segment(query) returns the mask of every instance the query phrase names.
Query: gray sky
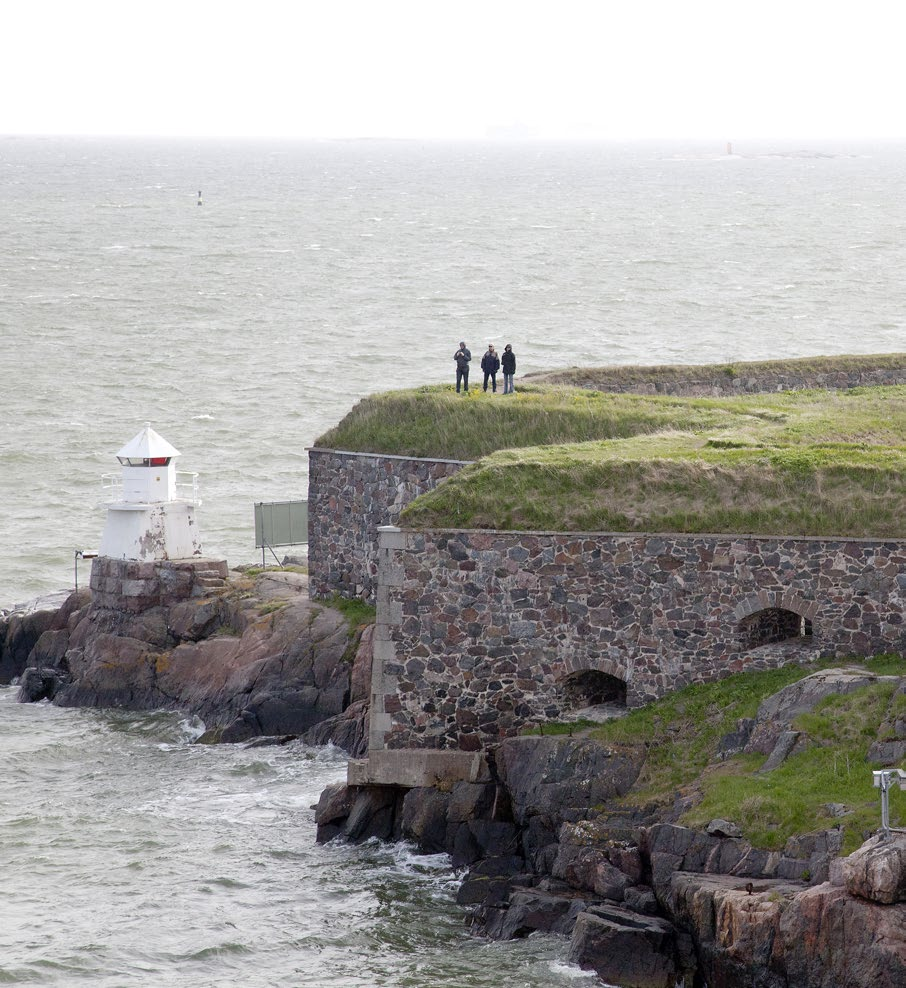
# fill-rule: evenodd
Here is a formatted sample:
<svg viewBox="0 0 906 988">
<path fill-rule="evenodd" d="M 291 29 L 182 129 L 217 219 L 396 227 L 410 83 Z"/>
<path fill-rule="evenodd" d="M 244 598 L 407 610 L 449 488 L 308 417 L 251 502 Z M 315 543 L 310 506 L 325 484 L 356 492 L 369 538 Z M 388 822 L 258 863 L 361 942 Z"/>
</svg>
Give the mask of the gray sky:
<svg viewBox="0 0 906 988">
<path fill-rule="evenodd" d="M 561 0 L 323 0 L 16 0 L 3 8 L 0 133 L 62 133 L 327 137 L 483 137 L 497 127 L 547 137 L 570 136 L 737 139 L 749 137 L 906 137 L 904 33 L 906 5 L 890 0 Z"/>
</svg>

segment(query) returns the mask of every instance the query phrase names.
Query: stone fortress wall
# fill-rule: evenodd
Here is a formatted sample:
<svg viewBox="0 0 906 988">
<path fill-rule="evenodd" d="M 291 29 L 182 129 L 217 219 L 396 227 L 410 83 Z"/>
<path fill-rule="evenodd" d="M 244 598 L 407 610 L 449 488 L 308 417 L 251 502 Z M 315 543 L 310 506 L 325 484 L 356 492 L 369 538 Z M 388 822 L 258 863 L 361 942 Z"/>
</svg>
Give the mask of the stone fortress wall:
<svg viewBox="0 0 906 988">
<path fill-rule="evenodd" d="M 361 598 L 373 604 L 376 590 L 378 526 L 395 523 L 404 507 L 465 466 L 465 461 L 414 458 L 310 448 L 308 514 L 309 536 L 308 562 L 311 595 L 316 598 L 328 597 L 335 593 L 347 598 Z"/>
<path fill-rule="evenodd" d="M 847 370 L 806 370 L 803 364 L 788 363 L 773 370 L 763 369 L 751 370 L 741 363 L 738 368 L 707 365 L 695 368 L 695 373 L 686 373 L 682 367 L 665 368 L 663 375 L 634 375 L 626 369 L 615 371 L 611 379 L 606 373 L 574 369 L 529 375 L 525 379 L 551 384 L 563 383 L 594 390 L 646 394 L 660 394 L 685 397 L 713 397 L 812 389 L 831 390 L 845 390 L 860 387 L 892 386 L 906 384 L 906 357 L 901 366 L 876 367 L 864 366 Z"/>
<path fill-rule="evenodd" d="M 589 673 L 615 686 L 614 695 L 633 707 L 693 682 L 709 681 L 745 669 L 763 669 L 822 656 L 906 652 L 906 541 L 706 535 L 455 531 L 401 531 L 393 526 L 406 505 L 467 465 L 464 461 L 421 459 L 312 448 L 309 452 L 310 585 L 312 597 L 356 596 L 377 605 L 369 760 L 375 763 L 408 750 L 464 755 L 515 733 L 528 723 L 561 716 L 572 701 L 568 684 Z M 906 368 L 808 376 L 784 373 L 752 380 L 724 375 L 729 393 L 820 387 L 837 388 L 904 383 Z M 697 395 L 721 393 L 715 381 L 671 381 L 665 393 Z"/>
<path fill-rule="evenodd" d="M 906 652 L 906 542 L 739 536 L 583 534 L 469 531 L 413 532 L 390 528 L 382 533 L 375 678 L 372 700 L 370 751 L 403 747 L 476 750 L 518 732 L 525 724 L 564 714 L 565 683 L 588 670 L 626 685 L 626 705 L 637 706 L 691 683 L 711 681 L 739 671 L 771 668 L 821 657 Z"/>
</svg>

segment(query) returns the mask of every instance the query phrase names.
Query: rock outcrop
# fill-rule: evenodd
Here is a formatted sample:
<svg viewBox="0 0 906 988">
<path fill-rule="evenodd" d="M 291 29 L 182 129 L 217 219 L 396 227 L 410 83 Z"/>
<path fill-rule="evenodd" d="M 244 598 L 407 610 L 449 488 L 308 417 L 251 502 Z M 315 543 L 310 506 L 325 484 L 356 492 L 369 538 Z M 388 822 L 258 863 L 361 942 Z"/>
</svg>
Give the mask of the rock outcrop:
<svg viewBox="0 0 906 988">
<path fill-rule="evenodd" d="M 0 612 L 0 684 L 8 684 L 22 675 L 29 663 L 29 659 L 40 638 L 47 632 L 55 632 L 46 639 L 49 648 L 54 638 L 59 642 L 72 613 L 88 603 L 90 592 L 86 587 L 79 591 L 72 593 L 65 592 L 42 597 L 26 605 L 18 606 L 7 612 Z"/>
<path fill-rule="evenodd" d="M 20 690 L 20 700 L 50 699 L 60 706 L 117 707 L 140 710 L 161 708 L 180 709 L 201 717 L 208 729 L 205 740 L 242 741 L 265 735 L 304 735 L 317 727 L 317 742 L 337 741 L 354 751 L 363 737 L 361 722 L 349 710 L 355 669 L 357 697 L 361 702 L 362 681 L 370 671 L 370 648 L 354 662 L 362 629 L 351 630 L 345 616 L 327 605 L 309 600 L 305 575 L 272 570 L 254 577 L 228 573 L 225 563 L 214 561 L 148 564 L 101 558 L 94 562 L 91 595 L 85 590 L 71 596 L 61 610 L 48 619 L 29 652 Z M 346 718 L 333 728 L 320 726 L 346 713 Z"/>
<path fill-rule="evenodd" d="M 906 984 L 906 908 L 902 904 L 885 906 L 853 896 L 845 887 L 828 882 L 805 889 L 799 882 L 759 881 L 744 883 L 729 876 L 677 874 L 672 877 L 666 909 L 675 923 L 694 937 L 700 973 L 710 987 L 750 985 L 760 988 L 864 988 L 892 988 Z"/>
<path fill-rule="evenodd" d="M 849 893 L 862 899 L 884 905 L 906 902 L 906 836 L 899 834 L 888 840 L 879 835 L 871 839 L 842 862 L 842 882 Z"/>
</svg>

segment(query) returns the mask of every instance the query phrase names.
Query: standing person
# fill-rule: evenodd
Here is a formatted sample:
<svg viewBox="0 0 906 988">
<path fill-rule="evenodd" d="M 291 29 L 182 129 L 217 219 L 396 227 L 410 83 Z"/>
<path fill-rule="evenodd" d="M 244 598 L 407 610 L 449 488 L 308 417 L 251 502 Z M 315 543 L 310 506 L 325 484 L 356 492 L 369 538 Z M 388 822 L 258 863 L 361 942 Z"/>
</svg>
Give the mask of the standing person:
<svg viewBox="0 0 906 988">
<path fill-rule="evenodd" d="M 514 393 L 513 377 L 516 369 L 516 359 L 511 344 L 506 344 L 501 361 L 504 387 L 503 394 L 510 394 Z"/>
<path fill-rule="evenodd" d="M 458 349 L 453 357 L 456 363 L 456 390 L 459 394 L 461 383 L 464 384 L 464 390 L 468 393 L 469 363 L 471 359 L 471 354 L 464 341 L 461 341 Z"/>
<path fill-rule="evenodd" d="M 487 391 L 489 377 L 491 379 L 493 392 L 496 393 L 496 374 L 500 367 L 500 360 L 492 344 L 488 344 L 488 349 L 481 361 L 481 367 L 484 373 L 483 391 Z"/>
</svg>

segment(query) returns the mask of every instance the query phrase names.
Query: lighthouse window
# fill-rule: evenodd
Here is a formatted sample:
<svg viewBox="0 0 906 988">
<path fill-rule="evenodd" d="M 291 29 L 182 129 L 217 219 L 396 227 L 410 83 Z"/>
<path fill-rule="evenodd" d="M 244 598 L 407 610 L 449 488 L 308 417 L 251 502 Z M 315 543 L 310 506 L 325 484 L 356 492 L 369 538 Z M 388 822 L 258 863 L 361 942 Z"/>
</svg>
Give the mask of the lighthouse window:
<svg viewBox="0 0 906 988">
<path fill-rule="evenodd" d="M 169 464 L 171 457 L 158 457 L 148 458 L 130 457 L 126 458 L 122 457 L 117 457 L 123 466 L 139 467 L 165 466 Z"/>
</svg>

